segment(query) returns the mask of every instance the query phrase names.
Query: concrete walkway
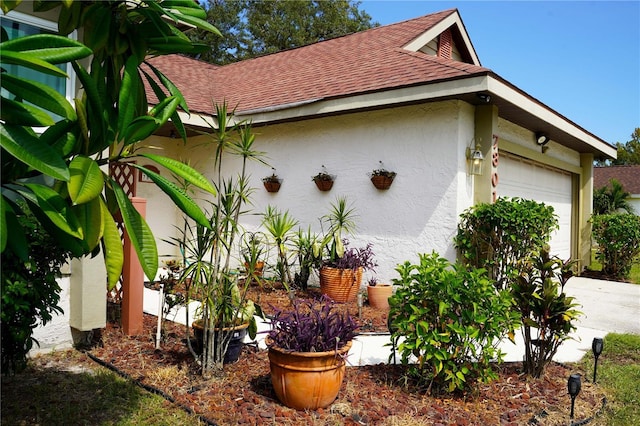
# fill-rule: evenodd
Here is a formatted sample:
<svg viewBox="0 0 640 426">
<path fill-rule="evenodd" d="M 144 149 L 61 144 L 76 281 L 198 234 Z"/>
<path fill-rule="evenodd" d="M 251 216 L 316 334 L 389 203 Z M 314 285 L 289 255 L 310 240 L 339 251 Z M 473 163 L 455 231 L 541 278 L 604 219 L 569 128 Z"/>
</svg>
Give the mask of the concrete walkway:
<svg viewBox="0 0 640 426">
<path fill-rule="evenodd" d="M 611 332 L 640 334 L 640 285 L 577 277 L 569 279 L 564 291 L 570 296 L 575 297 L 583 316 L 578 320 L 576 331 L 571 335 L 572 339 L 564 342 L 553 359 L 558 362 L 572 362 L 580 360 L 585 353 L 591 351 L 591 344 L 594 337 L 602 337 Z M 378 334 L 376 335 L 360 335 L 355 340 L 349 354 L 349 364 L 354 366 L 387 363 L 391 351 L 389 334 Z M 501 350 L 506 353 L 505 361 L 522 361 L 524 354 L 524 346 L 520 332 L 516 334 L 516 345 L 507 340 L 500 345 Z M 144 301 L 145 312 L 157 315 L 158 309 L 158 292 L 145 288 Z M 183 307 L 180 311 L 170 313 L 168 319 L 184 324 L 186 319 Z M 258 334 L 258 345 L 264 348 L 263 335 Z M 269 330 L 269 325 L 263 323 L 259 325 L 259 330 Z M 191 319 L 197 305 L 194 301 L 190 308 Z"/>
</svg>

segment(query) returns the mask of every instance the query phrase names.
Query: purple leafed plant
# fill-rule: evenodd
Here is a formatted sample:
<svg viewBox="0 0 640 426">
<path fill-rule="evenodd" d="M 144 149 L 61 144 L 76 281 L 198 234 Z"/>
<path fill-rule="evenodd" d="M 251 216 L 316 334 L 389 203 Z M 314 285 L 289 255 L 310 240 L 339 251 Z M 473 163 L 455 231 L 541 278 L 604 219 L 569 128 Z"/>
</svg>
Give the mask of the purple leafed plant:
<svg viewBox="0 0 640 426">
<path fill-rule="evenodd" d="M 341 348 L 355 337 L 355 332 L 358 326 L 355 320 L 347 313 L 338 312 L 334 310 L 334 302 L 328 297 L 324 295 L 318 300 L 296 299 L 293 303 L 293 310 L 285 311 L 277 309 L 272 318 L 272 330 L 267 334 L 271 340 L 270 345 L 283 349 L 298 352 L 322 352 L 336 350 Z"/>
<path fill-rule="evenodd" d="M 374 260 L 373 246 L 371 242 L 362 248 L 351 247 L 353 248 L 348 248 L 349 241 L 344 238 L 343 242 L 345 249 L 343 256 L 335 261 L 330 266 L 341 269 L 351 269 L 355 270 L 361 266 L 364 270 L 374 270 L 377 264 Z"/>
</svg>

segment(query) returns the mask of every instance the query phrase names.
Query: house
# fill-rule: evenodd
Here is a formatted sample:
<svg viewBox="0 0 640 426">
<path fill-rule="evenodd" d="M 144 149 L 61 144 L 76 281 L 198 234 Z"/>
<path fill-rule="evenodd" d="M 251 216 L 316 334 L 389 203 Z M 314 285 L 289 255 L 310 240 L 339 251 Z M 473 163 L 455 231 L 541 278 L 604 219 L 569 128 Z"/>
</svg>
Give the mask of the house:
<svg viewBox="0 0 640 426">
<path fill-rule="evenodd" d="M 610 179 L 615 179 L 621 184 L 625 191 L 630 194 L 628 201 L 633 208 L 636 214 L 640 215 L 640 165 L 623 165 L 619 166 L 599 167 L 594 168 L 594 189 L 598 189 L 609 185 Z"/>
<path fill-rule="evenodd" d="M 358 232 L 351 244 L 373 243 L 378 265 L 376 273 L 380 281 L 392 280 L 397 263 L 417 260 L 417 254 L 435 251 L 452 260 L 457 256 L 452 243 L 459 215 L 470 206 L 505 196 L 535 199 L 555 207 L 561 229 L 553 236 L 552 251 L 564 258 L 573 257 L 586 267 L 590 258 L 590 224 L 593 188 L 593 160 L 615 158 L 615 148 L 481 65 L 458 11 L 453 9 L 229 65 L 217 66 L 176 55 L 149 59 L 181 89 L 192 113 L 181 115 L 190 132 L 187 144 L 173 137 L 171 125 L 146 141 L 147 149 L 187 161 L 209 175 L 211 154 L 203 143 L 208 139 L 198 131 L 207 131 L 214 104 L 225 101 L 235 109 L 236 118 L 251 121 L 257 136 L 256 148 L 268 153 L 270 165 L 252 164 L 253 211 L 260 214 L 269 204 L 288 211 L 304 227 L 310 225 L 319 232 L 318 218 L 327 212 L 337 196 L 346 196 L 357 211 Z M 74 330 L 85 331 L 104 326 L 104 283 L 94 277 L 106 275 L 100 261 L 85 259 L 72 263 L 62 296 L 72 318 L 65 318 Z M 176 249 L 162 241 L 173 236 L 174 226 L 182 221 L 177 209 L 153 186 L 139 179 L 136 195 L 147 199 L 147 220 L 156 236 L 161 256 L 178 256 Z M 55 17 L 33 18 L 25 7 L 2 17 L 31 27 L 56 31 Z M 381 164 L 398 174 L 389 190 L 374 189 L 367 175 Z M 324 168 L 337 177 L 331 192 L 318 191 L 310 178 Z M 272 166 L 284 181 L 279 193 L 263 191 L 261 178 L 270 175 Z M 248 215 L 242 225 L 258 228 L 259 215 Z M 470 159 L 482 157 L 482 171 L 474 170 Z M 74 80 L 64 91 L 72 99 Z"/>
<path fill-rule="evenodd" d="M 309 224 L 318 231 L 318 220 L 337 196 L 347 196 L 358 213 L 358 233 L 352 244 L 373 243 L 379 265 L 376 272 L 380 280 L 392 279 L 396 264 L 417 258 L 417 254 L 434 250 L 452 260 L 457 256 L 452 242 L 459 215 L 470 206 L 505 196 L 535 199 L 554 207 L 561 227 L 552 238 L 552 251 L 561 257 L 578 259 L 583 267 L 589 263 L 593 160 L 615 157 L 615 148 L 481 65 L 457 9 L 453 9 L 221 67 L 175 55 L 151 59 L 151 63 L 165 73 L 183 92 L 191 110 L 191 116 L 183 115 L 184 123 L 193 130 L 208 130 L 203 118 L 213 116 L 213 103 L 225 101 L 235 109 L 237 119 L 252 121 L 257 137 L 257 149 L 267 152 L 270 164 L 284 181 L 279 193 L 264 192 L 260 179 L 272 173 L 268 165 L 255 165 L 251 171 L 257 191 L 253 199 L 254 212 L 263 212 L 268 204 L 290 212 L 304 228 Z M 170 138 L 170 126 L 165 132 L 149 139 L 149 145 L 189 162 L 205 173 L 211 154 L 201 147 L 206 137 L 193 134 L 186 145 Z M 171 253 L 172 248 L 163 244 L 160 238 L 170 236 L 172 225 L 179 220 L 171 206 L 149 186 L 139 185 L 138 196 L 147 197 L 150 211 L 162 213 L 148 218 L 152 229 L 159 234 L 159 253 Z M 367 175 L 380 163 L 398 174 L 390 190 L 375 190 Z M 337 176 L 331 192 L 318 192 L 310 178 L 323 168 Z M 472 175 L 468 158 L 477 148 L 484 158 L 482 174 Z M 259 227 L 258 216 L 247 217 L 244 226 Z"/>
</svg>

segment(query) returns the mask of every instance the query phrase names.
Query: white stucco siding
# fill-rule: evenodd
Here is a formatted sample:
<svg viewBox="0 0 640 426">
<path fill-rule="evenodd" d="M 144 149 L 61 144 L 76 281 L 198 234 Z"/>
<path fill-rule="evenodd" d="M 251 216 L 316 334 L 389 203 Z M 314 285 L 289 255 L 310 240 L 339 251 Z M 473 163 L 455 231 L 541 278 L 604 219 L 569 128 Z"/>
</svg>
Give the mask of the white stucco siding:
<svg viewBox="0 0 640 426">
<path fill-rule="evenodd" d="M 56 349 L 58 350 L 72 347 L 73 341 L 69 324 L 70 302 L 70 282 L 69 275 L 65 275 L 57 279 L 57 282 L 60 287 L 60 299 L 58 305 L 63 311 L 62 313 L 52 313 L 52 319 L 45 325 L 34 328 L 32 337 L 37 340 L 38 344 L 34 344 L 30 353 L 33 354 L 43 351 L 47 352 Z"/>
<path fill-rule="evenodd" d="M 153 183 L 140 181 L 140 173 L 136 172 L 137 185 L 136 196 L 147 200 L 146 211 L 146 220 L 155 236 L 159 256 L 161 261 L 179 256 L 178 249 L 162 240 L 176 235 L 172 226 L 181 224 L 181 211 L 173 204 L 172 200 Z M 146 143 L 151 147 L 140 151 L 147 153 L 164 156 L 176 159 L 188 159 L 182 151 L 184 145 L 182 140 L 162 137 L 151 137 Z M 171 180 L 172 178 L 167 170 L 152 161 L 139 156 L 136 160 L 137 164 L 145 166 L 149 165 L 157 167 L 162 176 Z"/>
<path fill-rule="evenodd" d="M 631 194 L 629 199 L 629 203 L 633 209 L 635 214 L 640 216 L 640 194 Z"/>
<path fill-rule="evenodd" d="M 372 242 L 379 266 L 376 271 L 378 279 L 388 281 L 397 276 L 395 267 L 406 260 L 417 261 L 417 253 L 428 253 L 434 250 L 451 260 L 456 259 L 453 244 L 459 214 L 472 204 L 472 180 L 466 173 L 465 148 L 473 137 L 473 107 L 461 102 L 450 101 L 440 103 L 399 108 L 266 126 L 255 127 L 256 141 L 253 149 L 266 152 L 268 165 L 254 162 L 249 165 L 252 185 L 255 189 L 251 214 L 245 215 L 242 224 L 252 230 L 259 227 L 261 218 L 258 214 L 264 212 L 267 204 L 288 211 L 305 230 L 309 226 L 316 232 L 321 232 L 319 218 L 329 212 L 331 203 L 344 195 L 356 210 L 358 234 L 350 240 L 356 247 Z M 163 194 L 143 193 L 153 184 L 139 184 L 139 195 L 148 197 L 148 220 L 158 240 L 174 233 L 172 227 L 181 219 Z M 213 148 L 205 145 L 206 137 L 201 136 L 190 140 L 186 146 L 178 145 L 174 151 L 165 147 L 164 155 L 171 153 L 186 161 L 213 179 Z M 371 184 L 368 174 L 379 166 L 379 160 L 388 169 L 398 173 L 390 190 L 380 191 Z M 321 193 L 310 179 L 323 167 L 337 178 L 331 191 Z M 271 166 L 283 181 L 279 193 L 267 193 L 260 180 L 272 173 Z M 228 157 L 225 163 L 224 176 L 237 175 L 240 165 L 239 160 Z M 159 241 L 159 254 L 167 251 Z"/>
</svg>

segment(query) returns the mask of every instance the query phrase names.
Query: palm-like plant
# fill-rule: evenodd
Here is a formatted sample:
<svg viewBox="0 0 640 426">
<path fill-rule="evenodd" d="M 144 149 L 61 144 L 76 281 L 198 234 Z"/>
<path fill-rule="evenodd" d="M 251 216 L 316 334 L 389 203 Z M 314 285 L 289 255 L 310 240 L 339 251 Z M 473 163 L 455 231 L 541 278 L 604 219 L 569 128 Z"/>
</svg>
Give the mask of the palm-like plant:
<svg viewBox="0 0 640 426">
<path fill-rule="evenodd" d="M 346 197 L 338 197 L 335 202 L 331 204 L 331 208 L 330 212 L 321 218 L 321 225 L 328 227 L 324 237 L 314 248 L 316 256 L 321 256 L 323 249 L 327 255 L 327 263 L 333 263 L 344 255 L 344 248 L 343 239 L 348 234 L 352 234 L 356 231 L 355 214 L 355 208 L 348 204 Z"/>
<path fill-rule="evenodd" d="M 287 244 L 292 236 L 292 229 L 299 223 L 294 218 L 290 216 L 288 211 L 282 212 L 272 206 L 268 206 L 263 216 L 262 224 L 273 239 L 278 251 L 278 255 L 277 272 L 280 280 L 289 292 L 289 285 L 292 281 L 291 276 L 287 250 Z"/>
<path fill-rule="evenodd" d="M 615 179 L 611 179 L 608 186 L 604 186 L 595 190 L 593 199 L 594 209 L 594 214 L 600 215 L 607 214 L 611 214 L 621 210 L 634 215 L 634 210 L 629 201 L 630 193 L 626 191 L 621 183 Z"/>
</svg>

